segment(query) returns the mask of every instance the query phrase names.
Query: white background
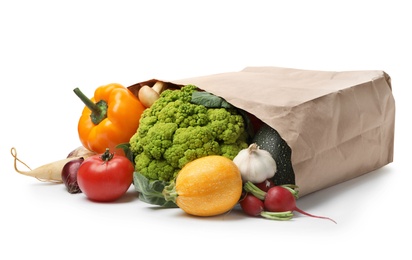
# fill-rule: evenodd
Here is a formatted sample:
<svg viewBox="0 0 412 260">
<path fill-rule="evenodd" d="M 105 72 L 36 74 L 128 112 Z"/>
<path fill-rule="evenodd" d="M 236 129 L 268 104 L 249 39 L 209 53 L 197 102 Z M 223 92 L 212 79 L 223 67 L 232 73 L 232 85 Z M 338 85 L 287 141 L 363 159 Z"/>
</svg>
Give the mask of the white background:
<svg viewBox="0 0 412 260">
<path fill-rule="evenodd" d="M 410 63 L 412 59 L 410 29 L 412 22 L 408 1 L 142 1 L 1 1 L 0 6 L 0 47 L 1 123 L 0 146 L 0 259 L 119 259 L 138 259 L 144 257 L 182 259 L 240 258 L 245 259 L 280 259 L 308 257 L 320 259 L 390 259 L 410 257 L 411 212 L 410 187 L 412 179 L 407 163 L 411 145 L 410 132 L 407 125 L 411 109 L 409 91 L 411 84 Z M 90 97 L 97 86 L 113 82 L 128 85 L 153 78 L 169 80 L 240 70 L 247 66 L 272 66 L 319 70 L 383 70 L 391 76 L 396 105 L 395 161 L 372 173 L 301 198 L 297 205 L 311 213 L 333 217 L 338 223 L 296 215 L 292 221 L 280 222 L 247 217 L 236 210 L 226 215 L 210 218 L 197 218 L 186 215 L 179 209 L 160 209 L 139 201 L 132 187 L 126 196 L 116 203 L 101 204 L 88 201 L 83 194 L 70 195 L 61 184 L 47 184 L 14 172 L 10 147 L 16 147 L 19 158 L 33 168 L 64 157 L 80 144 L 77 135 L 77 121 L 84 106 L 71 91 L 77 86 Z"/>
</svg>

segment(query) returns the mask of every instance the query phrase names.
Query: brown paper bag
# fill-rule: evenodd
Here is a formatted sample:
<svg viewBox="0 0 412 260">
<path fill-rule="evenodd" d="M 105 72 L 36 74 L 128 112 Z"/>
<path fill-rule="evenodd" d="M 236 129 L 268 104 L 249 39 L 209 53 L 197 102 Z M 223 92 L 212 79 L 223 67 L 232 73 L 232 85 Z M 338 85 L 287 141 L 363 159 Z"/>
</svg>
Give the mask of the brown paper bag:
<svg viewBox="0 0 412 260">
<path fill-rule="evenodd" d="M 348 71 L 340 72 L 314 71 L 272 67 L 248 67 L 241 71 L 171 81 L 167 83 L 178 86 L 191 84 L 225 99 L 233 105 L 251 113 L 275 129 L 289 145 L 292 150 L 292 163 L 300 196 L 346 181 L 379 168 L 393 161 L 395 110 L 395 103 L 392 93 L 390 76 L 382 71 Z M 155 80 L 139 83 L 143 85 Z"/>
</svg>

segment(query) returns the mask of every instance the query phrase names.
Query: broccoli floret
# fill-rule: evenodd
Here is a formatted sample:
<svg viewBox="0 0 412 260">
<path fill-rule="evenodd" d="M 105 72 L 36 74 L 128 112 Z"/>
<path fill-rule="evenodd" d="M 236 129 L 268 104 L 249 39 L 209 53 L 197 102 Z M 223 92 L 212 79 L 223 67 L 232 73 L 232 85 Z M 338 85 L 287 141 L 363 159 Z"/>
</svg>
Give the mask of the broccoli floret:
<svg viewBox="0 0 412 260">
<path fill-rule="evenodd" d="M 237 155 L 240 150 L 248 147 L 247 140 L 247 133 L 245 129 L 245 123 L 242 116 L 238 114 L 236 109 L 220 108 L 209 108 L 199 104 L 191 103 L 192 95 L 198 88 L 193 85 L 187 85 L 178 90 L 166 90 L 162 92 L 159 99 L 149 108 L 145 110 L 141 117 L 139 127 L 137 131 L 130 140 L 130 149 L 133 153 L 136 171 L 151 180 L 171 181 L 176 177 L 181 168 L 189 162 L 201 157 L 209 155 L 222 155 L 232 159 Z"/>
<path fill-rule="evenodd" d="M 244 134 L 245 124 L 242 116 L 236 113 L 234 110 L 230 109 L 220 108 L 210 109 L 208 111 L 209 125 L 215 135 L 216 139 L 223 142 L 225 144 L 232 144 L 236 143 L 239 138 Z"/>
<path fill-rule="evenodd" d="M 135 165 L 136 169 L 139 169 L 139 173 L 145 176 L 149 179 L 154 180 L 168 181 L 174 177 L 176 169 L 170 165 L 167 161 L 163 160 L 155 160 L 146 154 L 142 153 L 136 156 L 135 161 Z"/>
<path fill-rule="evenodd" d="M 221 151 L 221 155 L 226 157 L 232 159 L 238 154 L 240 150 L 248 148 L 248 146 L 246 142 L 242 141 L 239 141 L 233 144 L 222 144 L 220 147 Z"/>
<path fill-rule="evenodd" d="M 180 128 L 176 130 L 173 140 L 173 145 L 166 150 L 164 154 L 164 158 L 174 167 L 177 169 L 181 169 L 185 164 L 193 160 L 207 155 L 211 155 L 220 154 L 220 147 L 219 143 L 215 141 L 213 135 L 208 126 L 190 126 L 186 128 Z"/>
<path fill-rule="evenodd" d="M 173 136 L 178 127 L 176 123 L 165 123 L 159 122 L 150 128 L 144 138 L 141 139 L 140 142 L 141 147 L 143 147 L 143 151 L 150 157 L 154 159 L 158 160 L 162 159 L 164 153 L 167 149 L 173 145 Z"/>
</svg>

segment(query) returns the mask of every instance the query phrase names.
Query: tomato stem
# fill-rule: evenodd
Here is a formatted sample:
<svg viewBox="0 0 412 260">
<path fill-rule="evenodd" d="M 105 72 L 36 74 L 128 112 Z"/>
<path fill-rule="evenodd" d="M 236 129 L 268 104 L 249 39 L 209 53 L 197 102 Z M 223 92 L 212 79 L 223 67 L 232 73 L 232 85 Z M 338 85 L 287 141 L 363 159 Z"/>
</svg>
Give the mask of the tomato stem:
<svg viewBox="0 0 412 260">
<path fill-rule="evenodd" d="M 114 153 L 110 153 L 110 152 L 109 148 L 106 148 L 105 152 L 100 156 L 101 160 L 105 163 L 106 163 L 112 159 L 114 155 Z"/>
</svg>

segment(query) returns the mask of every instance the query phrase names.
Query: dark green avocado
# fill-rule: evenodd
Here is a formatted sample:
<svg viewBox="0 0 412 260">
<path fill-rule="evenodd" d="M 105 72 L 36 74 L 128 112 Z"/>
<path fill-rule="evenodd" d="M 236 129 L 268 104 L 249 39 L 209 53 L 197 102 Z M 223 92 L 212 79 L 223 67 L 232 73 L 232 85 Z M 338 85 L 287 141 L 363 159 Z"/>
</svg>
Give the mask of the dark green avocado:
<svg viewBox="0 0 412 260">
<path fill-rule="evenodd" d="M 276 162 L 277 167 L 277 171 L 272 179 L 275 185 L 295 184 L 295 176 L 294 171 L 292 166 L 291 157 L 292 151 L 288 144 L 281 137 L 278 132 L 267 124 L 263 123 L 263 124 L 256 133 L 252 141 L 260 147 L 258 148 L 268 151 L 272 156 Z"/>
</svg>

